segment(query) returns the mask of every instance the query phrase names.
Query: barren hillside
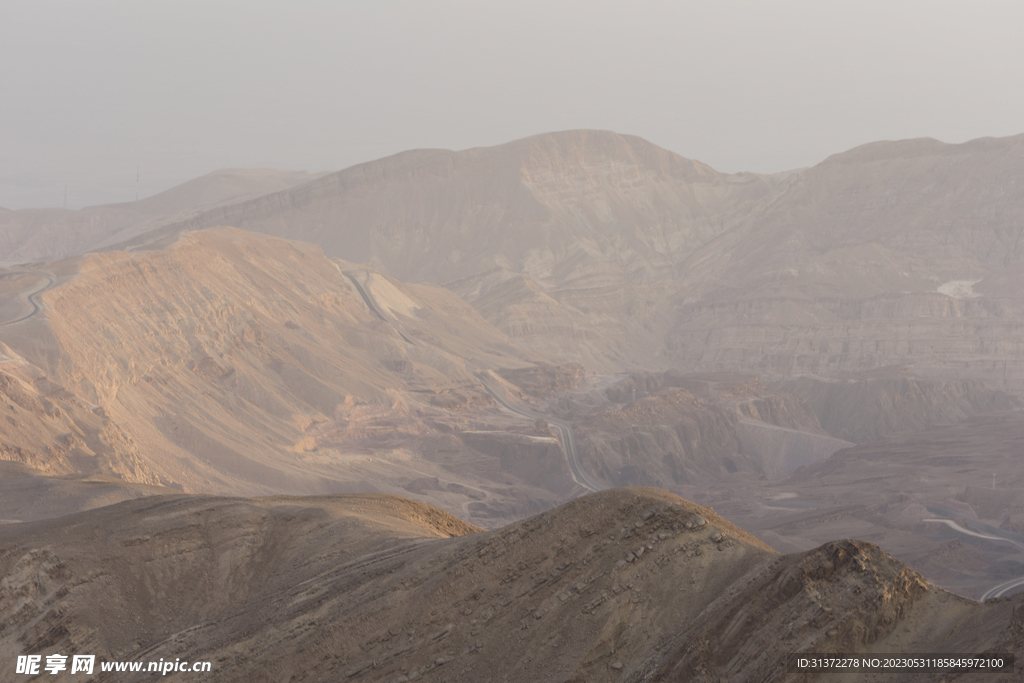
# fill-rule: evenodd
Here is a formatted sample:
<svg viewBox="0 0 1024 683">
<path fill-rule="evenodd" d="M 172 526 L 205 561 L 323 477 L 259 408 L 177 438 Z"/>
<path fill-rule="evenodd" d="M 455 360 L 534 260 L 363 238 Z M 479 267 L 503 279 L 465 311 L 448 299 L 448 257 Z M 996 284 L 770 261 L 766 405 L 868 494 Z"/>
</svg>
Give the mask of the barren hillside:
<svg viewBox="0 0 1024 683">
<path fill-rule="evenodd" d="M 483 513 L 492 525 L 553 506 L 575 490 L 558 442 L 547 429 L 497 407 L 473 373 L 484 370 L 529 367 L 545 358 L 516 346 L 453 294 L 437 286 L 405 285 L 364 268 L 325 258 L 318 248 L 227 228 L 185 234 L 136 253 L 112 252 L 39 266 L 54 285 L 36 296 L 37 313 L 0 329 L 0 390 L 7 399 L 8 423 L 0 443 L 4 457 L 52 476 L 116 477 L 127 483 L 217 494 L 383 492 L 417 495 L 470 518 Z M 19 519 L 17 511 L 6 508 L 2 517 Z"/>
<path fill-rule="evenodd" d="M 240 202 L 264 194 L 274 192 L 315 179 L 319 174 L 262 169 L 221 169 L 141 200 L 120 204 L 93 206 L 75 210 L 53 208 L 0 211 L 0 267 L 29 262 L 51 260 L 97 250 L 114 243 L 119 243 L 168 223 L 178 221 L 220 205 Z"/>
<path fill-rule="evenodd" d="M 510 338 L 565 362 L 581 362 L 591 371 L 661 370 L 758 372 L 770 380 L 805 373 L 826 377 L 899 365 L 918 376 L 983 380 L 993 387 L 1024 397 L 1024 353 L 1019 344 L 1024 306 L 1020 240 L 1024 202 L 1024 137 L 978 140 L 954 146 L 930 140 L 873 143 L 833 156 L 817 166 L 784 176 L 726 175 L 633 137 L 598 131 L 573 131 L 532 137 L 491 148 L 462 151 L 417 150 L 357 166 L 297 187 L 201 214 L 169 230 L 226 224 L 319 244 L 328 255 L 366 264 L 399 279 L 446 284 Z"/>
<path fill-rule="evenodd" d="M 1003 536 L 1021 532 L 1017 443 L 1024 378 L 1024 287 L 1020 238 L 1024 217 L 1024 136 L 954 145 L 922 140 L 868 144 L 787 176 L 725 175 L 636 138 L 596 130 L 540 135 L 487 149 L 411 151 L 313 179 L 285 174 L 214 174 L 138 203 L 40 216 L 35 244 L 61 245 L 58 232 L 75 228 L 84 241 L 70 250 L 103 246 L 109 250 L 0 272 L 0 459 L 12 463 L 0 471 L 0 519 L 26 521 L 167 491 L 227 495 L 374 493 L 412 496 L 482 527 L 496 528 L 609 485 L 656 485 L 715 506 L 782 550 L 804 551 L 844 536 L 872 540 L 963 595 L 976 596 L 1024 574 L 1021 554 Z M 32 232 L 24 212 L 3 212 L 0 224 Z M 14 253 L 25 245 L 9 241 L 0 253 Z"/>
<path fill-rule="evenodd" d="M 951 425 L 934 425 L 922 431 L 895 434 L 878 441 L 844 449 L 779 481 L 765 482 L 739 478 L 699 487 L 673 486 L 675 492 L 713 503 L 719 512 L 778 549 L 786 551 L 807 550 L 834 538 L 851 537 L 872 541 L 917 569 L 928 579 L 962 595 L 978 598 L 997 586 L 1024 576 L 1024 480 L 1020 466 L 1021 444 L 1024 434 L 1024 413 L 1015 411 L 982 415 Z"/>
<path fill-rule="evenodd" d="M 210 661 L 215 680 L 491 681 L 638 681 L 642 680 L 783 681 L 791 652 L 1016 652 L 1024 650 L 1020 597 L 983 605 L 945 593 L 870 544 L 841 540 L 802 554 L 781 556 L 707 509 L 654 489 L 621 489 L 583 497 L 557 509 L 486 534 L 428 506 L 389 496 L 240 499 L 165 497 L 129 502 L 60 519 L 0 527 L 0 568 L 5 576 L 0 599 L 0 654 L 91 651 L 100 661 Z M 107 673 L 96 680 L 147 680 L 152 674 Z M 166 680 L 189 680 L 194 674 L 171 674 Z M 1010 680 L 1011 673 L 982 680 Z"/>
<path fill-rule="evenodd" d="M 1024 290 L 1021 267 L 1024 196 L 1019 180 L 1024 174 L 1024 136 L 948 145 L 930 139 L 875 143 L 833 156 L 814 167 L 791 176 L 747 215 L 735 218 L 716 240 L 700 247 L 680 264 L 681 287 L 675 324 L 668 341 L 674 361 L 684 367 L 706 370 L 748 370 L 776 377 L 807 373 L 832 378 L 840 373 L 901 366 L 920 376 L 984 380 L 994 387 L 1024 396 L 1024 359 L 1020 345 Z"/>
</svg>

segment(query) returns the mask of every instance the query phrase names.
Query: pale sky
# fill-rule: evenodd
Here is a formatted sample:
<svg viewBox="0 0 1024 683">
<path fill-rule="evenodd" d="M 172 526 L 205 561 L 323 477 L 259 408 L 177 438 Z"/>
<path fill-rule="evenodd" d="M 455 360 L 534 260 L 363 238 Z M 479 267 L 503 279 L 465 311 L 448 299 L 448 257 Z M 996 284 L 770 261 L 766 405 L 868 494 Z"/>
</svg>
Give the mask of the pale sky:
<svg viewBox="0 0 1024 683">
<path fill-rule="evenodd" d="M 61 206 L 66 184 L 69 207 L 132 200 L 138 166 L 143 197 L 222 167 L 266 167 L 296 170 L 336 170 L 412 148 L 461 149 L 498 144 L 529 135 L 578 128 L 606 129 L 637 136 L 725 172 L 772 172 L 812 165 L 835 153 L 875 140 L 932 137 L 948 142 L 1024 133 L 1024 2 L 915 0 L 639 1 L 337 0 L 292 2 L 192 0 L 0 0 L 0 207 Z"/>
</svg>

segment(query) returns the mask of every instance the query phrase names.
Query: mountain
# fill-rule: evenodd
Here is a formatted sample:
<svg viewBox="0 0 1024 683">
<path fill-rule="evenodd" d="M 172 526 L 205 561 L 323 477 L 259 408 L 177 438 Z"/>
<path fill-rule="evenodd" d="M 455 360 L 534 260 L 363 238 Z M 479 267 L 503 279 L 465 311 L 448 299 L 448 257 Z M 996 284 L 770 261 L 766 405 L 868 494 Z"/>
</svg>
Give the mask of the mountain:
<svg viewBox="0 0 1024 683">
<path fill-rule="evenodd" d="M 129 484 L 219 495 L 304 494 L 373 491 L 419 496 L 490 526 L 553 506 L 576 488 L 557 440 L 547 428 L 497 407 L 477 373 L 535 367 L 547 358 L 515 345 L 451 292 L 436 286 L 403 284 L 360 266 L 326 258 L 318 247 L 225 228 L 176 235 L 136 252 L 107 252 L 44 264 L 17 277 L 44 276 L 52 285 L 35 295 L 36 311 L 0 329 L 0 393 L 6 400 L 6 424 L 0 441 L 3 457 L 53 477 L 112 477 Z M 5 519 L 23 519 L 16 510 L 0 510 Z"/>
<path fill-rule="evenodd" d="M 317 244 L 329 255 L 367 264 L 401 280 L 442 282 L 503 268 L 538 279 L 562 282 L 602 277 L 596 267 L 615 278 L 669 266 L 675 253 L 689 251 L 718 233 L 721 213 L 763 197 L 776 183 L 772 178 L 753 174 L 726 175 L 634 137 L 603 131 L 570 131 L 536 136 L 493 147 L 461 151 L 417 150 L 358 165 L 291 189 L 202 214 L 180 225 L 192 229 L 224 224 Z"/>
<path fill-rule="evenodd" d="M 976 378 L 1021 397 L 1024 392 L 1024 368 L 1018 346 L 1024 291 L 1021 268 L 1024 197 L 1019 181 L 1024 175 L 1024 136 L 948 145 L 931 140 L 873 143 L 832 157 L 791 177 L 747 215 L 736 219 L 717 239 L 699 248 L 681 264 L 683 286 L 670 343 L 677 364 L 702 370 L 743 369 L 777 377 L 798 374 L 826 376 L 897 366 L 928 377 Z"/>
<path fill-rule="evenodd" d="M 805 551 L 833 539 L 848 537 L 868 539 L 921 572 L 929 580 L 966 597 L 980 598 L 994 588 L 1024 575 L 1024 498 L 1019 445 L 1024 436 L 1024 413 L 1018 410 L 979 415 L 954 424 L 933 425 L 921 431 L 895 433 L 876 441 L 847 447 L 769 483 L 735 475 L 731 481 L 702 482 L 702 486 L 667 484 L 674 492 L 714 504 L 717 511 L 773 547 L 786 552 Z"/>
<path fill-rule="evenodd" d="M 805 553 L 782 556 L 707 509 L 654 489 L 618 489 L 588 496 L 501 529 L 485 533 L 431 507 L 391 496 L 270 497 L 251 500 L 178 496 L 148 498 L 52 520 L 0 527 L 1 612 L 0 657 L 36 652 L 95 653 L 99 664 L 113 660 L 210 662 L 216 680 L 487 681 L 782 680 L 792 652 L 998 652 L 1022 654 L 1021 597 L 980 604 L 943 592 L 868 542 L 835 541 Z M 136 681 L 153 674 L 99 673 L 97 680 Z M 186 680 L 192 672 L 169 675 L 168 680 Z M 899 680 L 901 676 L 880 674 L 879 680 Z"/>
<path fill-rule="evenodd" d="M 128 242 L 128 246 L 177 230 L 227 225 L 317 244 L 329 255 L 364 264 L 398 279 L 446 284 L 483 313 L 492 324 L 522 343 L 567 362 L 584 362 L 590 370 L 606 372 L 653 363 L 658 369 L 667 367 L 661 354 L 668 329 L 666 280 L 680 258 L 719 233 L 726 213 L 745 210 L 779 183 L 778 178 L 751 174 L 726 175 L 637 138 L 604 131 L 571 131 L 531 137 L 495 147 L 461 151 L 415 150 L 337 172 L 297 187 L 205 213 Z"/>
<path fill-rule="evenodd" d="M 1006 495 L 1007 519 L 950 504 L 959 495 L 975 500 L 986 481 L 970 479 L 939 424 L 997 416 L 993 429 L 1014 439 L 1012 414 L 1024 393 L 1019 235 L 1023 137 L 949 145 L 927 140 L 876 143 L 835 155 L 814 167 L 776 176 L 726 175 L 635 138 L 602 131 L 574 131 L 531 137 L 489 149 L 410 151 L 246 200 L 228 179 L 205 181 L 139 207 L 164 221 L 173 206 L 194 206 L 182 220 L 140 230 L 115 249 L 0 273 L 0 368 L 7 419 L 0 448 L 19 476 L 62 512 L 166 490 L 223 495 L 375 493 L 413 496 L 485 528 L 495 528 L 607 485 L 657 485 L 726 511 L 781 549 L 805 551 L 829 539 L 863 534 L 967 595 L 981 595 L 999 577 L 1012 578 L 1018 558 L 927 527 L 928 505 L 963 512 L 962 521 L 1017 528 L 1016 500 Z M 1010 475 L 999 441 L 972 436 L 977 458 Z M 3 519 L 35 520 L 45 507 L 22 497 L 0 510 Z M 839 465 L 880 438 L 878 457 L 857 461 L 876 473 L 866 480 Z M 938 559 L 951 539 L 968 544 L 958 558 L 972 573 L 958 576 Z M 219 198 L 227 204 L 204 211 L 199 205 Z M 56 501 L 70 491 L 81 506 Z M 318 242 L 281 241 L 265 232 Z"/>
<path fill-rule="evenodd" d="M 995 391 L 979 380 L 946 381 L 917 378 L 889 369 L 882 372 L 847 375 L 829 381 L 811 377 L 799 377 L 783 381 L 772 387 L 781 392 L 799 396 L 815 413 L 823 429 L 834 436 L 858 443 L 870 443 L 894 433 L 925 431 L 929 426 L 954 423 L 982 414 L 1021 408 L 1021 400 L 1000 391 Z"/>
<path fill-rule="evenodd" d="M 1018 449 L 1024 435 L 1022 228 L 1024 136 L 951 145 L 925 140 L 876 143 L 833 156 L 814 168 L 773 176 L 723 174 L 638 139 L 597 130 L 532 137 L 490 149 L 412 151 L 317 178 L 275 173 L 217 173 L 141 202 L 69 212 L 0 212 L 0 254 L 64 256 L 0 272 L 0 662 L 27 654 L 95 652 L 102 660 L 211 661 L 217 680 L 781 681 L 794 653 L 1024 652 L 1023 597 L 971 601 L 1021 588 L 1024 511 Z M 98 680 L 141 680 L 151 673 L 100 672 Z"/>
<path fill-rule="evenodd" d="M 226 203 L 235 203 L 259 195 L 280 190 L 315 179 L 319 174 L 268 169 L 221 169 L 144 199 L 127 203 L 87 207 L 80 210 L 55 209 L 28 209 L 0 212 L 0 267 L 35 261 L 51 260 L 97 250 L 172 222 Z"/>
<path fill-rule="evenodd" d="M 596 373 L 677 369 L 692 372 L 754 372 L 770 380 L 801 374 L 828 377 L 895 366 L 922 378 L 981 380 L 996 388 L 1024 397 L 1024 363 L 1019 345 L 1024 299 L 1021 232 L 1024 219 L 1024 136 L 977 140 L 955 146 L 928 139 L 874 143 L 835 155 L 811 168 L 775 176 L 722 174 L 634 137 L 599 131 L 571 131 L 537 136 L 494 147 L 461 151 L 417 150 L 356 166 L 280 192 L 209 211 L 162 229 L 166 231 L 228 225 L 318 244 L 328 255 L 362 263 L 398 279 L 443 284 L 460 295 L 509 338 L 564 362 L 578 362 Z"/>
<path fill-rule="evenodd" d="M 827 377 L 894 367 L 924 378 L 977 380 L 1024 398 L 1024 361 L 1017 343 L 1024 304 L 1021 232 L 1024 217 L 1024 135 L 949 145 L 933 140 L 880 141 L 832 156 L 816 166 L 784 175 L 722 174 L 637 138 L 603 131 L 571 131 L 531 137 L 495 147 L 460 151 L 414 150 L 272 191 L 274 183 L 247 179 L 252 199 L 225 180 L 206 179 L 224 205 L 201 211 L 204 193 L 185 185 L 163 201 L 152 198 L 132 211 L 161 212 L 157 223 L 139 225 L 118 217 L 125 207 L 99 207 L 93 221 L 104 236 L 76 244 L 75 249 L 139 245 L 182 230 L 227 225 L 317 244 L 330 256 L 362 264 L 398 280 L 441 284 L 456 292 L 509 338 L 561 362 L 577 362 L 599 373 L 677 369 L 692 372 L 754 372 L 770 381 L 800 374 Z M 29 255 L 9 238 L 0 251 Z M 55 242 L 49 232 L 37 230 L 40 243 Z M 175 219 L 168 211 L 179 205 L 190 207 Z"/>
</svg>

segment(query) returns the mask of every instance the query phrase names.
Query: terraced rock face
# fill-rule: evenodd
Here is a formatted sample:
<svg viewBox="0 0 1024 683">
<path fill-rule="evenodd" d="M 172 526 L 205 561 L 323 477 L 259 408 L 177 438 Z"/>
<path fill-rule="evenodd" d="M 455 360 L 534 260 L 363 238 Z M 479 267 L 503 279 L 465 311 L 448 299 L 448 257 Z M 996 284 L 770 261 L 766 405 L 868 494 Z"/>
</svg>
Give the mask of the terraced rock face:
<svg viewBox="0 0 1024 683">
<path fill-rule="evenodd" d="M 716 237 L 728 212 L 746 210 L 778 184 L 772 177 L 749 174 L 726 175 L 637 138 L 603 131 L 571 131 L 531 137 L 496 147 L 461 151 L 415 150 L 347 169 L 295 188 L 205 213 L 167 228 L 173 230 L 228 225 L 318 244 L 328 255 L 363 264 L 406 282 L 426 281 L 450 286 L 504 333 L 534 349 L 564 361 L 580 362 L 593 371 L 615 371 L 624 367 L 666 367 L 661 353 L 668 328 L 672 273 L 681 256 Z"/>
<path fill-rule="evenodd" d="M 894 433 L 923 431 L 931 425 L 956 423 L 979 414 L 1017 409 L 1022 405 L 1017 397 L 993 389 L 979 380 L 944 381 L 901 376 L 891 371 L 865 376 L 849 375 L 830 381 L 806 377 L 783 381 L 774 386 L 778 391 L 799 396 L 813 409 L 823 428 L 836 437 L 859 443 L 869 443 Z"/>
<path fill-rule="evenodd" d="M 799 555 L 781 556 L 707 509 L 654 489 L 620 489 L 587 496 L 544 514 L 485 534 L 439 511 L 395 497 L 349 496 L 239 500 L 169 497 L 130 502 L 56 520 L 0 527 L 0 564 L 6 588 L 0 592 L 0 655 L 46 650 L 92 652 L 104 659 L 211 661 L 216 680 L 490 681 L 783 680 L 790 651 L 978 651 L 991 647 L 1022 654 L 1021 598 L 982 605 L 942 592 L 870 544 L 842 540 Z M 118 674 L 116 680 L 144 680 L 145 675 Z"/>
<path fill-rule="evenodd" d="M 1024 398 L 1024 282 L 1022 224 L 1024 213 L 1024 136 L 948 145 L 927 139 L 875 143 L 837 154 L 812 168 L 785 175 L 725 174 L 636 138 L 603 131 L 567 131 L 467 151 L 415 150 L 290 186 L 297 178 L 211 178 L 126 207 L 100 207 L 90 226 L 101 231 L 112 225 L 134 246 L 183 230 L 228 225 L 317 244 L 329 255 L 365 265 L 399 280 L 447 285 L 510 339 L 560 362 L 577 362 L 594 372 L 679 369 L 691 372 L 746 371 L 776 379 L 802 374 L 835 378 L 839 374 L 899 366 L 920 377 L 979 380 Z M 67 218 L 60 212 L 38 216 L 36 234 L 57 234 Z M 61 254 L 115 244 L 118 238 L 69 246 Z M 0 253 L 5 224 L 23 212 L 7 212 L 0 221 Z M 122 215 L 125 210 L 154 221 L 144 225 Z"/>
<path fill-rule="evenodd" d="M 983 380 L 993 387 L 1024 397 L 1024 350 L 1019 343 L 1024 307 L 1022 219 L 1024 215 L 1024 137 L 986 139 L 953 146 L 926 139 L 875 143 L 834 155 L 817 166 L 784 176 L 726 175 L 633 137 L 598 131 L 572 131 L 532 137 L 492 148 L 463 151 L 418 150 L 357 166 L 294 188 L 202 214 L 171 229 L 231 225 L 319 244 L 328 255 L 363 263 L 402 280 L 434 282 L 448 286 L 509 337 L 564 362 L 580 362 L 590 371 L 661 370 L 756 372 L 770 379 L 801 374 L 826 376 L 901 365 L 917 376 Z"/>
<path fill-rule="evenodd" d="M 814 167 L 791 176 L 772 195 L 684 261 L 680 305 L 669 342 L 675 360 L 685 367 L 707 370 L 747 370 L 773 376 L 804 374 L 834 377 L 840 373 L 903 365 L 919 376 L 976 378 L 1021 397 L 1024 392 L 1024 368 L 1019 344 L 1023 293 L 1020 262 L 1024 256 L 1020 217 L 1024 214 L 1024 196 L 1017 181 L 1024 172 L 1024 136 L 947 145 L 929 139 L 867 145 L 836 155 Z"/>
<path fill-rule="evenodd" d="M 207 213 L 181 225 L 190 229 L 229 225 L 319 244 L 328 255 L 365 263 L 402 280 L 442 282 L 502 267 L 538 279 L 586 276 L 580 267 L 595 268 L 590 277 L 597 282 L 605 274 L 617 277 L 636 267 L 654 268 L 671 262 L 672 255 L 707 241 L 718 232 L 719 216 L 727 209 L 759 199 L 777 183 L 772 178 L 749 174 L 726 175 L 635 137 L 603 131 L 571 131 L 530 137 L 495 147 L 453 152 L 445 150 L 414 150 L 347 169 L 296 188 Z"/>
<path fill-rule="evenodd" d="M 39 312 L 22 321 L 0 328 L 0 397 L 4 398 L 0 458 L 28 468 L 0 478 L 18 478 L 0 504 L 0 519 L 26 520 L 45 513 L 39 499 L 17 493 L 28 482 L 57 509 L 68 510 L 57 492 L 77 491 L 85 508 L 99 499 L 88 493 L 90 483 L 121 483 L 120 496 L 132 497 L 142 490 L 182 491 L 234 495 L 375 491 L 417 495 L 461 515 L 496 525 L 550 508 L 570 495 L 574 487 L 556 438 L 526 420 L 499 410 L 474 374 L 483 370 L 529 368 L 548 359 L 514 344 L 452 293 L 436 286 L 403 284 L 366 269 L 326 258 L 317 247 L 225 228 L 175 236 L 142 251 L 96 254 L 40 266 L 54 284 L 39 296 Z M 420 479 L 439 480 L 430 491 L 412 485 Z M 48 485 L 40 477 L 66 477 Z"/>
</svg>

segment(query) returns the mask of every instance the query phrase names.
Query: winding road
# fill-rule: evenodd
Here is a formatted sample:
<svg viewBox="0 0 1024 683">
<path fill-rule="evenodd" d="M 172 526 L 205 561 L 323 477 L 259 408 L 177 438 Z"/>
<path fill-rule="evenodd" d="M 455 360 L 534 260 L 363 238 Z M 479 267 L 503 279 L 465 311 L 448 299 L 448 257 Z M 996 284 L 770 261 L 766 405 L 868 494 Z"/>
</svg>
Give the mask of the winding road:
<svg viewBox="0 0 1024 683">
<path fill-rule="evenodd" d="M 605 485 L 592 479 L 583 469 L 579 462 L 571 427 L 568 423 L 511 405 L 480 377 L 481 382 L 487 391 L 502 408 L 519 415 L 532 419 L 541 419 L 557 430 L 561 436 L 560 440 L 565 454 L 572 479 L 581 486 L 592 492 L 596 492 L 610 488 Z"/>
<path fill-rule="evenodd" d="M 1003 596 L 1010 591 L 1016 588 L 1024 586 L 1024 577 L 1019 577 L 1017 578 L 997 586 L 991 589 L 981 596 L 980 601 L 984 602 L 989 599 Z"/>
<path fill-rule="evenodd" d="M 960 525 L 952 519 L 944 518 L 928 518 L 921 520 L 925 522 L 934 522 L 944 524 L 961 533 L 979 538 L 1009 543 L 1023 550 L 1024 550 L 1024 545 L 1013 540 L 1003 537 L 983 534 L 972 531 Z"/>
<path fill-rule="evenodd" d="M 353 284 L 369 309 L 381 320 L 389 324 L 403 340 L 412 345 L 416 345 L 399 327 L 396 322 L 392 320 L 388 320 L 378 308 L 364 288 L 350 272 L 341 271 Z"/>
<path fill-rule="evenodd" d="M 572 479 L 579 485 L 592 492 L 604 490 L 609 487 L 589 477 L 580 465 L 577 454 L 571 426 L 566 422 L 545 416 L 520 408 L 512 406 L 481 378 L 479 379 L 487 391 L 501 407 L 516 414 L 533 419 L 542 419 L 559 432 L 561 438 L 559 439 L 566 457 Z M 396 322 L 385 317 L 375 304 L 369 295 L 351 272 L 341 271 L 353 284 L 370 310 L 381 320 L 389 324 L 408 344 L 415 345 L 415 342 L 411 339 L 397 326 Z"/>
<path fill-rule="evenodd" d="M 545 416 L 520 408 L 512 406 L 481 378 L 478 376 L 485 389 L 501 407 L 516 414 L 533 419 L 542 419 L 559 432 L 561 438 L 559 439 L 566 457 L 572 479 L 579 485 L 592 492 L 600 491 L 610 488 L 588 476 L 580 464 L 578 458 L 571 426 L 566 422 Z M 368 293 L 351 272 L 343 271 L 337 268 L 351 281 L 367 306 L 379 319 L 389 324 L 408 344 L 415 345 L 415 342 L 404 333 L 393 320 L 389 320 L 377 307 Z"/>
<path fill-rule="evenodd" d="M 996 536 L 987 535 L 972 531 L 960 525 L 955 520 L 944 518 L 929 518 L 921 520 L 925 522 L 932 522 L 945 524 L 956 531 L 964 534 L 984 539 L 1006 542 L 1024 550 L 1024 546 L 1013 540 Z M 1001 597 L 1016 588 L 1024 586 L 1024 577 L 1018 577 L 1007 582 L 997 585 L 982 595 L 979 599 L 982 602 L 992 598 Z"/>
<path fill-rule="evenodd" d="M 46 284 L 27 295 L 27 300 L 32 306 L 32 311 L 14 320 L 4 322 L 0 323 L 0 327 L 10 326 L 30 319 L 42 310 L 42 306 L 38 300 L 37 297 L 49 289 L 54 285 L 55 281 L 52 276 L 40 273 L 29 273 L 32 274 L 42 275 L 46 280 Z"/>
</svg>

